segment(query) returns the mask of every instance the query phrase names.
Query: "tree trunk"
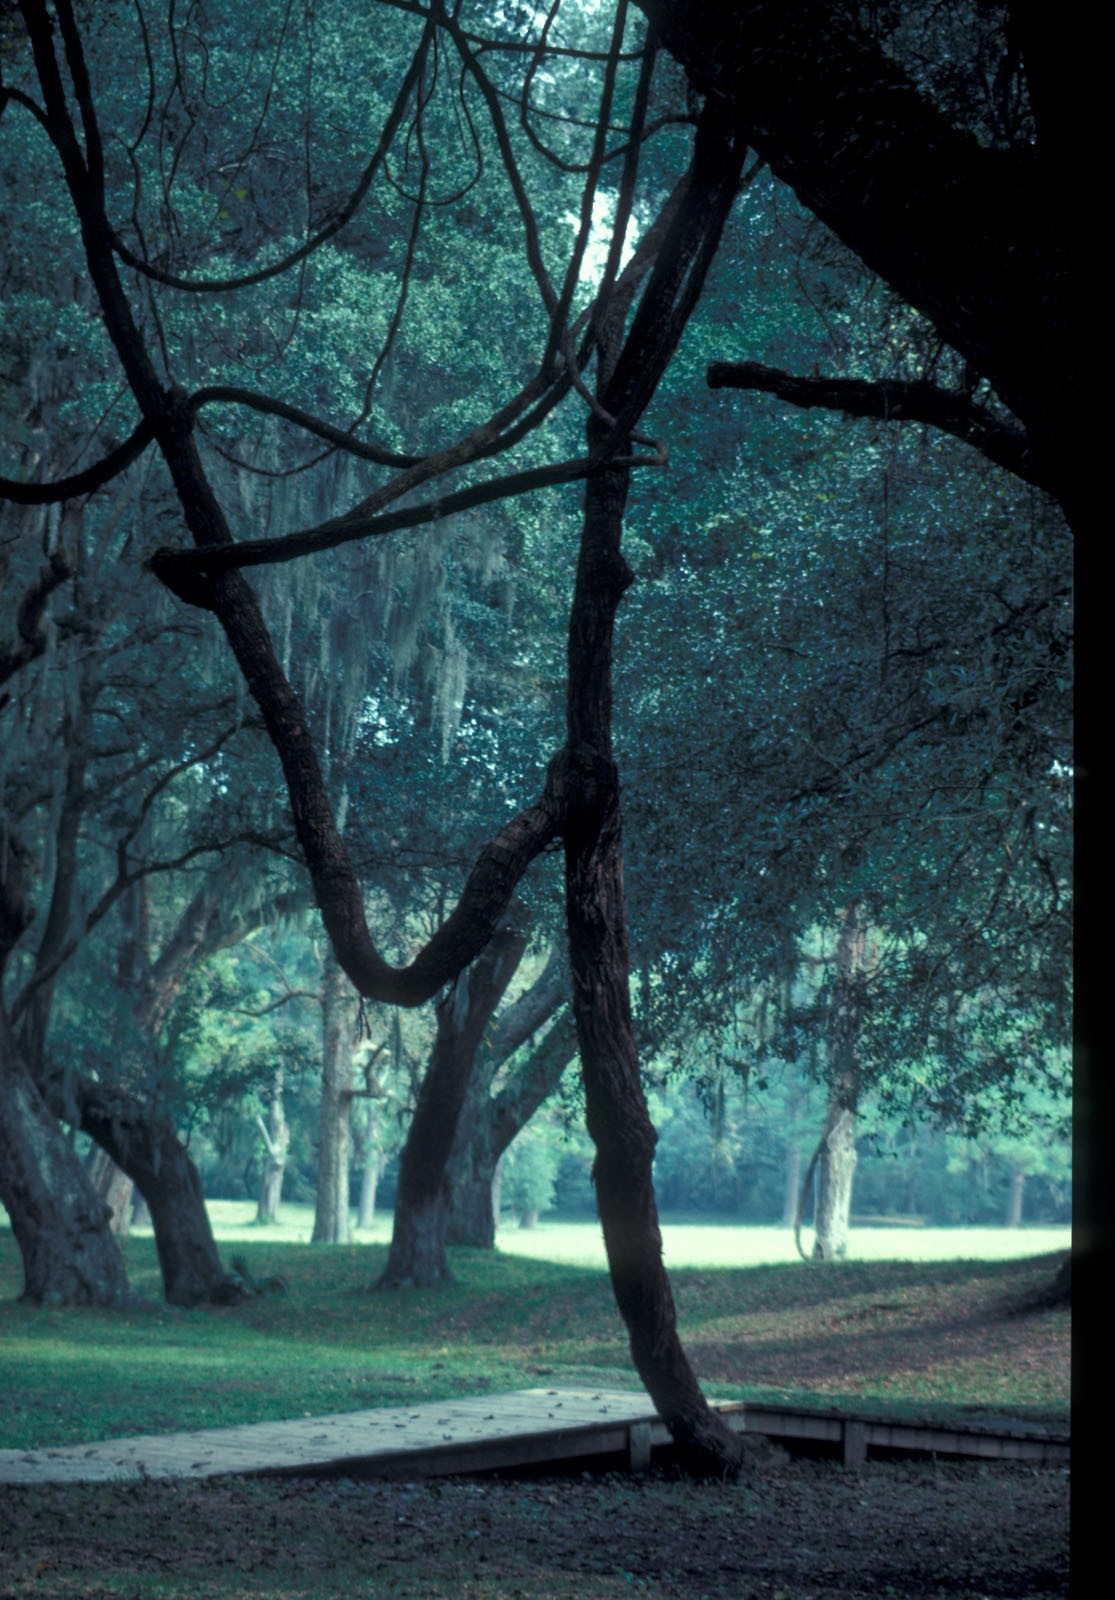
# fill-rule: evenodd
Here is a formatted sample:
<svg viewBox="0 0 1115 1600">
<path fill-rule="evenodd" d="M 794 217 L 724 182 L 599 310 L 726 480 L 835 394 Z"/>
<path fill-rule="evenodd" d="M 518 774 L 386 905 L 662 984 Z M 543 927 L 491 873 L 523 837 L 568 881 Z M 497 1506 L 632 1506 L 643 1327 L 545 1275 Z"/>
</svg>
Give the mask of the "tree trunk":
<svg viewBox="0 0 1115 1600">
<path fill-rule="evenodd" d="M 508 921 L 503 924 L 483 952 L 436 1004 L 437 1032 L 408 1136 L 401 1155 L 393 1235 L 388 1261 L 378 1287 L 431 1286 L 450 1278 L 446 1253 L 448 1212 L 447 1168 L 476 1055 L 486 1028 L 524 953 L 527 938 Z"/>
<path fill-rule="evenodd" d="M 110 1225 L 114 1236 L 119 1239 L 128 1237 L 133 1219 L 134 1183 L 111 1159 L 101 1148 L 93 1147 L 88 1165 L 90 1179 L 96 1191 L 109 1207 L 111 1215 Z"/>
<path fill-rule="evenodd" d="M 448 1168 L 449 1212 L 446 1234 L 450 1243 L 493 1249 L 498 1218 L 495 1187 L 497 1167 L 506 1149 L 539 1108 L 555 1092 L 564 1071 L 576 1053 L 576 1039 L 571 1017 L 560 1017 L 526 1061 L 495 1096 L 490 1095 L 490 1082 L 495 1070 L 474 1072 Z"/>
<path fill-rule="evenodd" d="M 792 1227 L 795 1221 L 801 1184 L 801 1151 L 796 1142 L 788 1142 L 785 1146 L 785 1181 L 782 1220 L 783 1226 Z"/>
<path fill-rule="evenodd" d="M 858 1049 L 866 1001 L 865 978 L 865 931 L 859 922 L 857 901 L 852 903 L 844 914 L 836 951 L 836 971 L 827 1021 L 827 1044 L 829 1093 L 825 1125 L 804 1180 L 794 1232 L 798 1250 L 802 1256 L 801 1231 L 806 1194 L 816 1171 L 817 1175 L 813 1259 L 819 1261 L 842 1259 L 847 1253 L 853 1182 L 857 1159 L 855 1132 L 859 1093 Z"/>
<path fill-rule="evenodd" d="M 169 1119 L 111 1085 L 79 1081 L 73 1088 L 79 1124 L 135 1183 L 149 1210 L 167 1303 L 186 1307 L 204 1303 L 227 1303 L 240 1295 L 222 1267 L 205 1204 L 198 1170 Z"/>
<path fill-rule="evenodd" d="M 122 1305 L 129 1297 L 124 1263 L 110 1229 L 110 1210 L 96 1192 L 85 1169 L 44 1102 L 16 1044 L 6 1016 L 0 1010 L 0 1195 L 21 1253 L 24 1276 L 23 1298 L 42 1305 L 78 1304 L 108 1307 Z"/>
<path fill-rule="evenodd" d="M 350 1195 L 352 1060 L 355 1041 L 356 996 L 331 949 L 325 955 L 323 976 L 322 1087 L 319 1122 L 317 1183 L 314 1227 L 311 1241 L 315 1243 L 342 1244 L 351 1241 Z"/>
<path fill-rule="evenodd" d="M 356 1100 L 351 1124 L 355 1164 L 360 1174 L 356 1227 L 357 1231 L 366 1231 L 374 1225 L 376 1210 L 376 1197 L 383 1166 L 383 1152 L 378 1115 L 373 1101 L 378 1094 L 378 1085 L 374 1096 L 369 1079 L 369 1093 Z"/>
<path fill-rule="evenodd" d="M 361 1168 L 361 1176 L 357 1212 L 357 1231 L 365 1231 L 371 1229 L 375 1223 L 377 1191 L 382 1168 L 381 1158 L 377 1150 L 372 1147 L 365 1156 Z"/>
<path fill-rule="evenodd" d="M 1012 1164 L 1010 1174 L 1010 1181 L 1003 1225 L 1008 1228 L 1021 1228 L 1023 1219 L 1023 1203 L 1026 1180 L 1026 1174 L 1019 1166 Z"/>
<path fill-rule="evenodd" d="M 847 1255 L 854 1173 L 857 1161 L 855 1130 L 855 1110 L 837 1102 L 832 1107 L 820 1148 L 818 1167 L 813 1258 L 819 1261 L 843 1259 Z"/>
<path fill-rule="evenodd" d="M 566 893 L 574 1014 L 585 1090 L 587 1125 L 595 1147 L 594 1180 L 613 1291 L 628 1332 L 635 1368 L 692 1471 L 720 1475 L 740 1470 L 741 1443 L 707 1405 L 678 1337 L 675 1302 L 664 1264 L 652 1174 L 656 1138 L 643 1091 L 631 1015 L 618 774 L 611 757 L 611 670 L 615 611 L 631 575 L 619 549 L 630 469 L 612 469 L 589 481 L 586 489 L 584 525 L 570 628 L 568 722 L 571 794 L 564 837 Z M 590 449 L 602 424 L 589 423 Z"/>
<path fill-rule="evenodd" d="M 267 1121 L 258 1120 L 265 1146 L 264 1168 L 261 1180 L 256 1220 L 257 1225 L 273 1225 L 279 1221 L 283 1182 L 289 1149 L 290 1131 L 285 1115 L 283 1096 L 283 1071 L 279 1066 L 274 1073 L 269 1096 Z"/>
</svg>

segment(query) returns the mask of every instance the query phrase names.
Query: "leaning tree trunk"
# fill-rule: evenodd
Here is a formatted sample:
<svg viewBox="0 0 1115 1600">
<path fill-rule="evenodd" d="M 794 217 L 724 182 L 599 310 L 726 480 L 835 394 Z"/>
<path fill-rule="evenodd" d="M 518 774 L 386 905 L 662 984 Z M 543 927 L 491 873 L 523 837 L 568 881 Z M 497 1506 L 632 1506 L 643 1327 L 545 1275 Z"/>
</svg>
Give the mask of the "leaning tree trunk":
<svg viewBox="0 0 1115 1600">
<path fill-rule="evenodd" d="M 0 1010 L 0 1198 L 7 1212 L 22 1258 L 24 1277 L 23 1298 L 39 1304 L 121 1305 L 129 1296 L 124 1262 L 111 1232 L 109 1208 L 96 1192 L 85 1169 L 48 1108 L 19 1051 L 5 1014 Z"/>
<path fill-rule="evenodd" d="M 330 947 L 325 954 L 322 997 L 322 1081 L 317 1158 L 317 1183 L 312 1243 L 344 1244 L 351 1241 L 350 1194 L 352 1066 L 356 1023 L 356 995 Z"/>
<path fill-rule="evenodd" d="M 430 1286 L 450 1278 L 446 1253 L 448 1209 L 447 1168 L 474 1061 L 486 1028 L 521 959 L 527 937 L 506 921 L 473 964 L 462 973 L 436 1006 L 437 1032 L 408 1136 L 401 1154 L 393 1234 L 388 1260 L 377 1287 Z"/>
<path fill-rule="evenodd" d="M 652 1174 L 656 1138 L 643 1091 L 631 1013 L 618 773 L 611 756 L 611 673 L 615 612 L 632 575 L 619 549 L 630 471 L 617 467 L 589 480 L 569 636 L 568 744 L 572 766 L 565 836 L 566 909 L 572 976 L 573 1007 L 586 1097 L 587 1125 L 596 1149 L 594 1180 L 614 1295 L 628 1331 L 636 1370 L 692 1471 L 719 1474 L 738 1471 L 743 1456 L 740 1441 L 706 1402 L 678 1337 L 675 1302 L 664 1264 Z M 605 426 L 590 418 L 590 448 Z"/>
<path fill-rule="evenodd" d="M 168 1116 L 149 1107 L 123 1091 L 108 1085 L 80 1080 L 72 1088 L 79 1124 L 135 1183 L 149 1211 L 167 1303 L 187 1307 L 203 1303 L 226 1303 L 239 1297 L 237 1287 L 222 1267 L 205 1204 L 199 1172 Z"/>
</svg>

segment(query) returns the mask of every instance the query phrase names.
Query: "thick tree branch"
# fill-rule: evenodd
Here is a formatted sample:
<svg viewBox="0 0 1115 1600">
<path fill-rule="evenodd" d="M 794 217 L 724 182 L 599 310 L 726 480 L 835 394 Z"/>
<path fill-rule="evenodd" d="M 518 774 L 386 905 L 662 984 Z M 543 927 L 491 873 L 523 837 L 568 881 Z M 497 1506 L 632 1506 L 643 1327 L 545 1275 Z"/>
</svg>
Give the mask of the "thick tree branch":
<svg viewBox="0 0 1115 1600">
<path fill-rule="evenodd" d="M 954 124 L 844 8 L 807 0 L 637 0 L 694 82 L 810 209 L 910 304 L 929 317 L 945 340 L 985 376 L 1025 426 L 1044 481 L 1054 483 L 1062 503 L 1086 516 L 1078 367 L 1084 353 L 1076 337 L 1073 245 L 1054 186 L 1040 182 L 1039 162 L 1032 149 L 999 150 L 982 146 L 973 131 Z M 1047 29 L 1048 47 L 1061 53 L 1072 48 L 1072 28 Z"/>
<path fill-rule="evenodd" d="M 406 468 L 417 465 L 425 458 L 396 452 L 377 442 L 360 440 L 349 430 L 340 428 L 280 399 L 233 385 L 211 385 L 194 392 L 184 404 L 190 414 L 195 415 L 206 406 L 216 404 L 242 406 L 264 415 L 274 416 L 288 422 L 356 458 L 387 466 Z"/>
<path fill-rule="evenodd" d="M 0 685 L 45 652 L 47 637 L 44 621 L 46 606 L 52 593 L 73 575 L 73 570 L 65 556 L 56 550 L 21 599 L 17 614 L 17 627 L 20 643 L 0 651 Z M 0 696 L 1 707 L 7 696 Z"/>
<path fill-rule="evenodd" d="M 99 462 L 79 472 L 49 483 L 35 483 L 0 477 L 0 499 L 16 504 L 55 504 L 96 491 L 121 473 L 137 459 L 154 437 L 154 427 L 145 418 L 137 426 L 131 435 Z"/>
<path fill-rule="evenodd" d="M 219 574 L 247 567 L 280 563 L 436 521 L 484 505 L 551 487 L 581 481 L 603 469 L 604 463 L 589 455 L 507 475 L 413 506 L 376 516 L 361 517 L 352 512 L 309 530 L 268 539 L 245 541 L 193 551 L 162 548 L 151 557 L 150 568 L 166 586 L 186 602 L 212 610 L 210 582 Z M 659 457 L 621 457 L 621 465 L 659 464 Z"/>
<path fill-rule="evenodd" d="M 945 390 L 929 382 L 892 380 L 869 381 L 827 377 L 803 377 L 756 362 L 713 362 L 706 371 L 709 388 L 734 388 L 772 393 L 798 407 L 836 410 L 851 416 L 926 423 L 959 438 L 1021 478 L 1047 489 L 1052 487 L 1035 465 L 1025 433 L 999 421 L 992 413 L 960 392 Z"/>
</svg>

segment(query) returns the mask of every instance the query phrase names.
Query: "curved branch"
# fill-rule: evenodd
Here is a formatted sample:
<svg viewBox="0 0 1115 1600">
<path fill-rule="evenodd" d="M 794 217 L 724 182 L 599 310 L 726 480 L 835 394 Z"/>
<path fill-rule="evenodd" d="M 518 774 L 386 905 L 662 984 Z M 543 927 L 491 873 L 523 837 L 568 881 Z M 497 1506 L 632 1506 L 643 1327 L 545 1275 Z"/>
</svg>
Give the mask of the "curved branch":
<svg viewBox="0 0 1115 1600">
<path fill-rule="evenodd" d="M 159 269 L 130 249 L 114 230 L 111 236 L 113 249 L 125 265 L 167 287 L 194 293 L 219 293 L 251 287 L 283 274 L 308 258 L 344 228 L 356 214 L 365 199 L 395 137 L 414 89 L 420 78 L 433 30 L 428 26 L 416 51 L 373 153 L 351 194 L 335 217 L 294 251 L 266 267 L 233 278 L 187 278 Z"/>
<path fill-rule="evenodd" d="M 47 484 L 24 482 L 0 476 L 0 499 L 14 504 L 33 505 L 55 504 L 96 491 L 121 473 L 136 460 L 155 436 L 154 425 L 144 418 L 129 437 L 95 465 L 69 476 Z"/>
<path fill-rule="evenodd" d="M 1037 486 L 1051 488 L 1032 458 L 1027 434 L 999 421 L 991 412 L 962 392 L 945 390 L 927 381 L 880 380 L 874 381 L 826 377 L 804 377 L 757 362 L 712 362 L 706 371 L 709 388 L 734 388 L 771 393 L 799 407 L 835 410 L 851 416 L 926 423 L 967 442 L 997 464 Z"/>
<path fill-rule="evenodd" d="M 11 649 L 0 651 L 0 685 L 46 651 L 47 636 L 43 621 L 46 606 L 51 594 L 73 575 L 73 569 L 61 552 L 55 551 L 28 588 L 19 605 L 17 615 L 17 629 L 21 643 Z M 4 700 L 0 696 L 0 707 Z"/>
<path fill-rule="evenodd" d="M 661 456 L 602 458 L 587 456 L 513 473 L 420 504 L 373 517 L 352 513 L 305 531 L 276 537 L 186 550 L 159 548 L 149 560 L 150 571 L 182 600 L 205 609 L 213 609 L 208 584 L 219 574 L 247 567 L 287 562 L 364 539 L 382 536 L 435 521 L 493 502 L 587 479 L 608 466 L 661 465 Z"/>
<path fill-rule="evenodd" d="M 207 385 L 192 394 L 183 406 L 186 412 L 194 416 L 207 405 L 218 404 L 241 405 L 262 414 L 276 416 L 346 452 L 351 455 L 380 465 L 406 468 L 417 465 L 427 458 L 395 452 L 378 443 L 358 440 L 348 430 L 340 428 L 282 400 L 234 385 Z"/>
</svg>

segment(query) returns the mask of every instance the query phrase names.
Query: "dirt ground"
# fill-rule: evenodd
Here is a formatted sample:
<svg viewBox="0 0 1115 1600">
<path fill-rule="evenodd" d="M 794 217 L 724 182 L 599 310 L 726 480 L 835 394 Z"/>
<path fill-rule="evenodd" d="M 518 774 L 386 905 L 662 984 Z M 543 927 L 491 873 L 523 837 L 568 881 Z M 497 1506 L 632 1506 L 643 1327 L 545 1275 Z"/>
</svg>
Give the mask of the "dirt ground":
<svg viewBox="0 0 1115 1600">
<path fill-rule="evenodd" d="M 253 1600 L 405 1597 L 409 1600 L 568 1600 L 638 1594 L 703 1600 L 867 1600 L 872 1597 L 1035 1600 L 1068 1595 L 1068 1473 L 1063 1470 L 976 1464 L 870 1462 L 858 1471 L 769 1451 L 738 1485 L 695 1485 L 659 1469 L 640 1479 L 621 1476 L 397 1483 L 220 1480 L 0 1490 L 0 1600 L 145 1600 L 149 1597 Z"/>
</svg>

